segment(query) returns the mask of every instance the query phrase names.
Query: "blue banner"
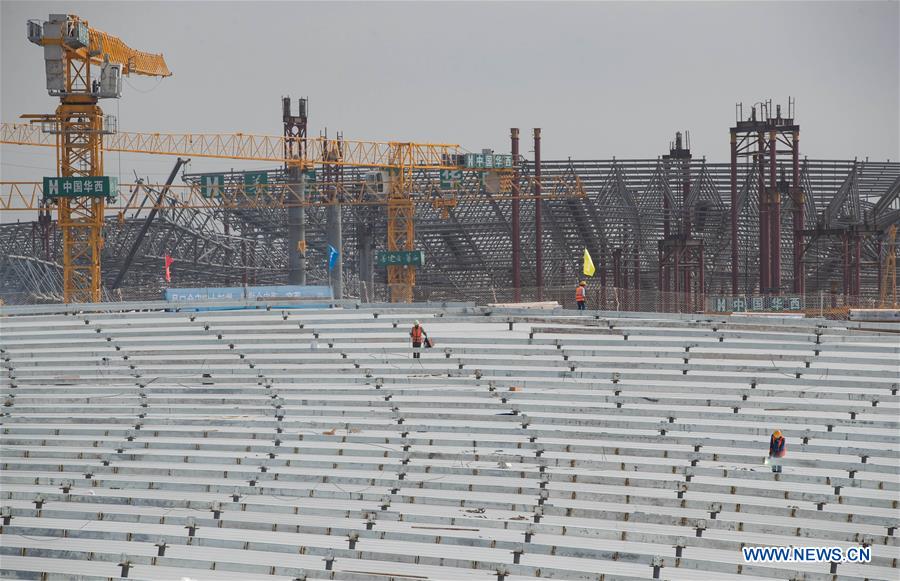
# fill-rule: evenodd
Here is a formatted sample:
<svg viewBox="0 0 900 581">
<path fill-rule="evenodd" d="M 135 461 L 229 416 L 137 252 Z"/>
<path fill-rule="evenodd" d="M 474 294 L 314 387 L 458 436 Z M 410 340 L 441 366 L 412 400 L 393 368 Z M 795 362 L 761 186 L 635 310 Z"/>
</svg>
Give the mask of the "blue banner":
<svg viewBox="0 0 900 581">
<path fill-rule="evenodd" d="M 327 286 L 297 285 L 274 285 L 270 286 L 246 286 L 246 294 L 244 287 L 179 288 L 170 288 L 165 290 L 164 298 L 168 301 L 175 302 L 237 301 L 246 299 L 253 300 L 260 298 L 310 298 L 331 300 L 332 296 L 331 288 Z"/>
<path fill-rule="evenodd" d="M 328 248 L 329 249 L 328 266 L 329 271 L 333 270 L 337 262 L 339 255 L 338 250 L 331 245 L 329 245 Z"/>
</svg>

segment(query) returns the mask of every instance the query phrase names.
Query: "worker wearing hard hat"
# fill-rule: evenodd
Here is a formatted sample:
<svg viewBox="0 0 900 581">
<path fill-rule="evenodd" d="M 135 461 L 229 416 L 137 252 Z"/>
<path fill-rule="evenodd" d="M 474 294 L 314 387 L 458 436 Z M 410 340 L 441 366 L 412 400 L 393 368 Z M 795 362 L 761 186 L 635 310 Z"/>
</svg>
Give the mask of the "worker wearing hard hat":
<svg viewBox="0 0 900 581">
<path fill-rule="evenodd" d="M 425 333 L 424 329 L 420 324 L 418 320 L 416 320 L 410 332 L 410 336 L 412 344 L 414 350 L 413 354 L 413 358 L 420 359 L 420 349 L 423 343 L 423 337 L 426 342 L 428 340 L 427 333 Z"/>
<path fill-rule="evenodd" d="M 780 430 L 775 430 L 770 439 L 769 454 L 769 458 L 780 458 L 784 457 L 786 453 L 785 442 L 785 438 Z M 782 467 L 778 462 L 771 462 L 772 466 L 772 472 L 781 473 Z"/>
<path fill-rule="evenodd" d="M 576 289 L 575 298 L 578 310 L 585 310 L 586 306 L 586 281 L 581 281 Z"/>
</svg>

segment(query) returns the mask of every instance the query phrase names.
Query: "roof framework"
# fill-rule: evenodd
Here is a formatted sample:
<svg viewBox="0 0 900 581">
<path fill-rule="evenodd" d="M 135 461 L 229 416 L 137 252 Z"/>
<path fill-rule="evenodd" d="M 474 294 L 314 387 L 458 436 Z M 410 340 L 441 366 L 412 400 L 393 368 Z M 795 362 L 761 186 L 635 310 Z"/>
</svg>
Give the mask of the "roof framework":
<svg viewBox="0 0 900 581">
<path fill-rule="evenodd" d="M 544 252 L 544 285 L 567 287 L 580 276 L 582 251 L 588 247 L 606 285 L 612 285 L 617 253 L 624 285 L 656 290 L 660 269 L 657 243 L 664 238 L 666 221 L 672 237 L 682 236 L 688 221 L 692 238 L 703 240 L 706 294 L 730 294 L 730 165 L 699 160 L 665 159 L 543 160 Z M 284 283 L 287 275 L 287 211 L 259 209 L 207 211 L 175 208 L 162 212 L 153 224 L 122 285 L 135 296 L 154 297 L 161 287 L 162 256 L 173 255 L 178 284 L 186 286 L 197 284 Z M 881 243 L 888 225 L 900 222 L 900 163 L 804 159 L 800 164 L 800 184 L 805 194 L 804 221 L 811 228 L 803 258 L 807 293 L 841 291 L 844 246 L 838 232 L 861 232 L 861 294 L 877 294 L 879 280 L 877 268 L 887 250 Z M 420 171 L 418 197 L 435 202 L 416 205 L 416 243 L 425 251 L 428 266 L 418 273 L 419 286 L 455 290 L 478 289 L 505 292 L 512 284 L 512 222 L 509 196 L 487 194 L 477 174 L 468 174 L 455 192 L 439 192 L 433 175 Z M 54 264 L 59 235 L 50 223 L 45 247 L 39 223 L 0 224 L 0 262 L 6 294 L 18 292 L 44 296 L 54 295 L 52 289 L 33 286 L 34 275 L 15 275 L 38 259 Z M 739 266 L 741 292 L 756 292 L 759 257 L 758 183 L 754 163 L 738 164 Z M 380 206 L 343 206 L 344 287 L 351 297 L 361 295 L 360 244 L 374 243 L 376 251 L 384 248 L 386 225 Z M 103 263 L 108 284 L 117 276 L 128 248 L 139 230 L 146 212 L 107 220 Z M 533 286 L 535 253 L 533 163 L 522 160 L 522 287 Z M 308 281 L 327 281 L 326 209 L 312 206 L 306 213 Z M 791 198 L 782 202 L 782 264 L 784 273 L 792 272 Z M 346 168 L 341 178 L 349 183 L 362 183 L 365 170 Z M 268 172 L 271 187 L 285 187 L 283 171 Z M 584 197 L 552 196 L 565 191 L 584 191 Z M 691 177 L 685 200 L 683 184 L 685 167 Z M 455 197 L 454 206 L 439 203 L 449 195 Z"/>
</svg>

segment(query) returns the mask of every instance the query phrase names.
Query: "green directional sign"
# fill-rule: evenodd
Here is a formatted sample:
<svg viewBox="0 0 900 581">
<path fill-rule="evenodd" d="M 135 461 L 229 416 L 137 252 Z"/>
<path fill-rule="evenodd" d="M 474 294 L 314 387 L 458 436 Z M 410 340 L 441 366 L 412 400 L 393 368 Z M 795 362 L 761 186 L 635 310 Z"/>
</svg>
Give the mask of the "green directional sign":
<svg viewBox="0 0 900 581">
<path fill-rule="evenodd" d="M 448 190 L 457 187 L 462 179 L 462 170 L 440 170 L 440 189 Z"/>
<path fill-rule="evenodd" d="M 414 250 L 410 251 L 383 251 L 378 253 L 377 258 L 377 266 L 424 266 L 425 263 L 424 252 L 420 250 Z"/>
<path fill-rule="evenodd" d="M 509 169 L 513 167 L 513 159 L 511 154 L 466 154 L 464 158 L 464 164 L 466 168 L 475 169 Z"/>
<path fill-rule="evenodd" d="M 201 195 L 206 198 L 216 198 L 220 197 L 224 191 L 225 174 L 206 174 L 201 177 Z"/>
<path fill-rule="evenodd" d="M 244 191 L 246 196 L 253 196 L 266 193 L 268 181 L 268 173 L 264 171 L 259 171 L 257 172 L 244 172 Z"/>
<path fill-rule="evenodd" d="M 72 176 L 68 177 L 43 177 L 43 190 L 45 198 L 72 197 L 97 197 L 112 198 L 117 195 L 118 185 L 118 178 L 109 176 Z"/>
<path fill-rule="evenodd" d="M 303 189 L 304 193 L 308 195 L 315 190 L 315 185 L 317 181 L 317 174 L 315 169 L 311 169 L 309 170 L 305 170 L 302 175 L 303 177 Z"/>
</svg>

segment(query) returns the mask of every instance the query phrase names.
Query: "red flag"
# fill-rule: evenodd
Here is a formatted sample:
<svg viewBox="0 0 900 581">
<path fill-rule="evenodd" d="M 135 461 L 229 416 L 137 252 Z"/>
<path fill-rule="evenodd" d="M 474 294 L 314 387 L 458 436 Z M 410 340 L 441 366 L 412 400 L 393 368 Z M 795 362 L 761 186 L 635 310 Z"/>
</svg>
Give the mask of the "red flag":
<svg viewBox="0 0 900 581">
<path fill-rule="evenodd" d="M 166 254 L 165 257 L 165 278 L 166 282 L 171 282 L 171 275 L 170 266 L 174 263 L 174 259 L 170 255 Z"/>
</svg>

